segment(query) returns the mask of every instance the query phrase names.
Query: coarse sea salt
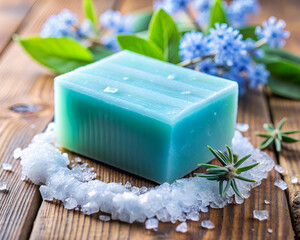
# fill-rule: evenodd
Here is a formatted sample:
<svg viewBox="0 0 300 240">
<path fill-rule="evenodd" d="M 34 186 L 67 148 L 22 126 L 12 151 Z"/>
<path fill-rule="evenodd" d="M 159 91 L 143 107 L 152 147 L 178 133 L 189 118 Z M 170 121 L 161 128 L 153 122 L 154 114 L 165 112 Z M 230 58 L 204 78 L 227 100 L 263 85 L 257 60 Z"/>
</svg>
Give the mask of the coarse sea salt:
<svg viewBox="0 0 300 240">
<path fill-rule="evenodd" d="M 99 218 L 99 220 L 104 221 L 110 221 L 111 220 L 110 216 L 106 215 L 100 215 Z"/>
<path fill-rule="evenodd" d="M 292 176 L 291 179 L 291 183 L 296 184 L 294 183 L 298 183 L 298 178 L 296 176 Z"/>
<path fill-rule="evenodd" d="M 283 190 L 286 190 L 288 187 L 287 183 L 281 179 L 277 179 L 274 183 L 274 185 Z"/>
<path fill-rule="evenodd" d="M 275 171 L 276 171 L 282 174 L 283 172 L 284 174 L 284 169 L 279 165 L 275 165 Z"/>
<path fill-rule="evenodd" d="M 236 123 L 235 129 L 241 132 L 247 132 L 249 129 L 249 125 L 245 123 Z"/>
<path fill-rule="evenodd" d="M 266 210 L 253 210 L 253 216 L 254 218 L 260 220 L 258 221 L 262 221 L 268 219 L 269 215 L 269 212 Z"/>
<path fill-rule="evenodd" d="M 2 163 L 2 169 L 6 171 L 12 171 L 12 165 L 9 163 Z"/>
<path fill-rule="evenodd" d="M 72 208 L 79 209 L 85 214 L 92 214 L 100 211 L 106 213 L 111 214 L 111 219 L 118 220 L 131 223 L 136 222 L 146 222 L 148 227 L 158 221 L 175 223 L 177 221 L 185 222 L 187 220 L 199 221 L 200 216 L 199 212 L 207 212 L 209 206 L 213 208 L 221 208 L 233 202 L 235 196 L 236 203 L 241 204 L 244 200 L 236 196 L 231 188 L 223 198 L 218 193 L 218 183 L 213 181 L 209 181 L 203 178 L 195 177 L 185 178 L 177 180 L 171 184 L 165 183 L 152 188 L 143 187 L 139 188 L 128 183 L 124 185 L 115 182 L 107 183 L 101 181 L 95 178 L 97 174 L 85 163 L 68 166 L 70 163 L 69 155 L 63 153 L 54 145 L 56 137 L 55 124 L 51 123 L 48 127 L 46 131 L 34 137 L 30 145 L 19 152 L 22 168 L 22 174 L 36 184 L 41 185 L 40 191 L 44 200 L 50 201 L 54 199 L 61 200 L 67 208 L 72 209 Z M 253 147 L 247 138 L 243 137 L 239 131 L 236 131 L 232 144 L 232 148 L 235 154 L 241 157 L 251 153 L 253 155 L 244 162 L 242 166 L 253 164 L 259 161 L 262 163 L 257 167 L 241 174 L 245 177 L 256 180 L 256 183 L 252 183 L 236 180 L 238 187 L 242 195 L 247 199 L 250 195 L 250 190 L 255 187 L 259 186 L 262 180 L 267 178 L 268 172 L 272 170 L 274 166 L 274 162 L 268 155 Z M 147 223 L 149 219 L 156 219 L 151 221 Z"/>
<path fill-rule="evenodd" d="M 188 226 L 186 222 L 184 222 L 180 223 L 176 228 L 176 231 L 179 232 L 186 233 L 188 230 Z"/>
<path fill-rule="evenodd" d="M 0 192 L 7 192 L 8 190 L 7 183 L 5 182 L 0 182 Z"/>
<path fill-rule="evenodd" d="M 202 227 L 207 229 L 211 229 L 215 228 L 215 227 L 214 223 L 209 220 L 203 220 L 201 223 L 201 225 Z"/>
</svg>

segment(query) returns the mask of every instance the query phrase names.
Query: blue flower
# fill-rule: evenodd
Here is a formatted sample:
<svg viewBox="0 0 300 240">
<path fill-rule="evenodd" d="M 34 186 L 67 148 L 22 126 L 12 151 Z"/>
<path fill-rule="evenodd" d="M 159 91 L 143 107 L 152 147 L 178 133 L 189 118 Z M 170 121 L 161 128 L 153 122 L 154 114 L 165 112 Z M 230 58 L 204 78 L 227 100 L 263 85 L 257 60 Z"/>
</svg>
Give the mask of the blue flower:
<svg viewBox="0 0 300 240">
<path fill-rule="evenodd" d="M 199 70 L 200 72 L 204 72 L 204 73 L 217 76 L 218 75 L 218 71 L 217 66 L 212 60 L 213 59 L 209 58 L 207 59 L 206 59 L 196 64 L 196 67 L 200 69 Z"/>
<path fill-rule="evenodd" d="M 258 12 L 259 10 L 259 5 L 257 1 L 258 0 L 233 0 L 230 4 L 230 5 L 226 7 L 226 11 L 228 18 L 229 21 L 232 26 L 237 27 L 243 26 L 247 24 L 249 14 L 253 14 Z"/>
<path fill-rule="evenodd" d="M 265 39 L 270 47 L 274 48 L 277 47 L 281 48 L 285 44 L 285 40 L 283 39 L 287 39 L 290 35 L 291 34 L 289 32 L 284 30 L 285 26 L 286 26 L 285 22 L 281 19 L 277 21 L 277 19 L 273 16 L 268 19 L 268 20 L 263 22 L 262 26 L 264 27 L 262 29 L 260 26 L 256 27 L 255 32 L 259 39 Z"/>
<path fill-rule="evenodd" d="M 209 29 L 208 44 L 211 49 L 211 51 L 215 53 L 215 62 L 222 65 L 224 64 L 228 66 L 232 66 L 234 62 L 243 56 L 247 54 L 244 43 L 242 39 L 242 35 L 240 34 L 238 30 L 234 30 L 231 26 L 229 28 L 227 24 L 222 24 L 216 23 L 214 28 Z"/>
<path fill-rule="evenodd" d="M 209 49 L 207 45 L 207 39 L 202 33 L 193 31 L 194 32 L 185 33 L 182 38 L 179 46 L 180 50 L 179 54 L 180 54 L 182 60 L 192 59 L 194 58 L 203 56 L 208 54 L 209 53 Z"/>
<path fill-rule="evenodd" d="M 108 10 L 101 15 L 100 14 L 99 20 L 103 27 L 109 29 L 110 29 L 118 33 L 132 33 L 133 19 L 131 15 L 126 15 L 122 16 L 122 14 L 118 11 L 114 11 L 110 9 L 111 10 Z"/>
<path fill-rule="evenodd" d="M 244 41 L 245 45 L 245 48 L 248 52 L 251 51 L 254 57 L 258 58 L 262 58 L 264 55 L 264 51 L 261 49 L 260 48 L 256 49 L 255 50 L 256 46 L 256 41 L 252 40 L 254 39 L 249 38 Z"/>
<path fill-rule="evenodd" d="M 41 37 L 61 37 L 68 36 L 72 37 L 77 38 L 75 26 L 77 25 L 78 21 L 77 17 L 70 11 L 66 9 L 64 9 L 60 14 L 50 16 L 43 25 L 40 34 Z"/>
<path fill-rule="evenodd" d="M 163 9 L 170 14 L 172 14 L 178 11 L 182 10 L 186 10 L 188 3 L 189 5 L 190 0 L 163 0 L 161 1 L 154 1 L 153 6 L 154 9 L 158 9 L 161 8 Z"/>
<path fill-rule="evenodd" d="M 247 90 L 246 86 L 246 82 L 245 79 L 237 69 L 233 68 L 232 67 L 229 71 L 224 73 L 223 76 L 225 78 L 232 81 L 236 81 L 238 85 L 239 91 L 239 95 L 241 96 L 245 94 Z"/>
<path fill-rule="evenodd" d="M 91 35 L 94 31 L 93 26 L 90 20 L 86 19 L 86 21 L 85 19 L 77 30 L 77 34 L 79 38 L 85 38 L 90 36 L 88 35 Z"/>
<path fill-rule="evenodd" d="M 253 64 L 255 65 L 251 65 L 248 67 L 247 76 L 249 80 L 249 87 L 253 89 L 254 88 L 258 87 L 261 84 L 266 84 L 268 80 L 268 78 L 270 74 L 268 70 L 266 70 L 266 68 L 264 64 Z"/>
<path fill-rule="evenodd" d="M 196 10 L 200 12 L 200 13 L 207 12 L 209 11 L 212 4 L 212 0 L 194 0 L 193 2 L 193 6 Z"/>
</svg>

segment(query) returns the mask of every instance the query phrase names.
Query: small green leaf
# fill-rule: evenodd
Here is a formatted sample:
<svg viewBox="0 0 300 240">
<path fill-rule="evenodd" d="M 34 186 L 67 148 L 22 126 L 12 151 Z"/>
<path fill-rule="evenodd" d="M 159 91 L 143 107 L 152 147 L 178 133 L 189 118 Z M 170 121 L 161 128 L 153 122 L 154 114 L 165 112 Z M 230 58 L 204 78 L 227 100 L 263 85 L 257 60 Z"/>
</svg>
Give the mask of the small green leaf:
<svg viewBox="0 0 300 240">
<path fill-rule="evenodd" d="M 258 27 L 253 25 L 250 25 L 246 26 L 239 28 L 238 29 L 241 35 L 242 33 L 243 37 L 243 40 L 245 40 L 249 38 L 250 38 L 256 41 L 258 40 L 257 35 L 255 33 L 255 28 Z"/>
<path fill-rule="evenodd" d="M 241 176 L 239 175 L 237 175 L 236 178 L 237 178 L 244 181 L 251 182 L 256 182 L 256 180 L 249 179 Z"/>
<path fill-rule="evenodd" d="M 220 168 L 220 166 L 213 165 L 209 164 L 198 164 L 199 167 L 203 167 L 212 168 Z"/>
<path fill-rule="evenodd" d="M 258 163 L 243 167 L 242 167 L 238 169 L 237 168 L 237 173 L 239 173 L 247 171 L 255 167 L 261 163 L 259 161 Z"/>
<path fill-rule="evenodd" d="M 282 141 L 288 143 L 292 143 L 300 141 L 299 140 L 288 136 L 283 134 L 282 137 Z"/>
<path fill-rule="evenodd" d="M 267 137 L 268 138 L 273 136 L 269 133 L 262 133 L 256 132 L 255 135 L 258 136 L 263 137 Z"/>
<path fill-rule="evenodd" d="M 133 35 L 121 35 L 117 36 L 117 39 L 121 48 L 124 49 L 132 51 L 137 53 L 164 61 L 164 56 L 162 51 L 154 44 L 153 43 L 146 40 Z"/>
<path fill-rule="evenodd" d="M 270 137 L 270 138 L 265 139 L 259 146 L 260 149 L 264 149 L 271 145 L 273 143 L 274 139 L 275 138 Z"/>
<path fill-rule="evenodd" d="M 235 179 L 232 179 L 231 185 L 235 193 L 241 198 L 243 198 L 243 197 L 240 193 L 238 189 L 236 184 Z"/>
<path fill-rule="evenodd" d="M 224 161 L 219 155 L 217 151 L 213 149 L 209 146 L 207 146 L 208 148 L 216 158 L 220 161 L 223 166 L 226 166 L 227 165 L 227 161 Z"/>
<path fill-rule="evenodd" d="M 285 135 L 287 134 L 291 134 L 298 133 L 300 132 L 300 130 L 294 130 L 290 131 L 285 131 L 281 133 Z"/>
<path fill-rule="evenodd" d="M 228 151 L 230 163 L 233 163 L 234 161 L 234 159 L 233 154 L 231 149 L 227 144 L 226 147 Z"/>
<path fill-rule="evenodd" d="M 93 61 L 93 57 L 90 51 L 75 40 L 68 38 L 47 38 L 35 37 L 25 38 L 21 39 L 19 36 L 15 35 L 14 40 L 19 43 L 30 56 L 43 65 L 51 69 L 57 73 L 65 73 L 75 69 L 79 67 L 90 63 Z"/>
<path fill-rule="evenodd" d="M 210 11 L 209 24 L 209 28 L 213 28 L 215 27 L 215 23 L 227 23 L 227 20 L 226 15 L 222 1 L 223 0 L 215 0 L 214 4 L 212 6 Z"/>
<path fill-rule="evenodd" d="M 219 183 L 219 193 L 222 197 L 223 191 L 223 184 L 224 180 L 221 180 Z"/>
<path fill-rule="evenodd" d="M 250 154 L 242 158 L 234 164 L 234 167 L 238 168 L 239 166 L 252 156 L 252 154 Z"/>
<path fill-rule="evenodd" d="M 96 61 L 102 59 L 111 55 L 115 53 L 110 50 L 104 47 L 100 46 L 96 46 L 91 48 L 90 49 L 91 53 L 92 51 L 93 56 L 93 60 Z"/>
<path fill-rule="evenodd" d="M 287 119 L 288 118 L 285 118 L 281 119 L 279 123 L 278 124 L 277 130 L 278 128 L 279 132 L 282 128 Z"/>
<path fill-rule="evenodd" d="M 179 47 L 181 36 L 178 30 L 176 25 L 171 16 L 162 9 L 159 9 L 153 16 L 150 23 L 149 28 L 149 41 L 155 44 L 164 54 L 164 59 L 169 62 L 174 63 L 178 63 L 180 59 L 179 52 Z"/>
<path fill-rule="evenodd" d="M 281 151 L 281 144 L 280 139 L 276 138 L 275 141 L 275 143 L 276 151 L 279 152 Z"/>
<path fill-rule="evenodd" d="M 263 49 L 266 56 L 271 57 L 277 57 L 278 60 L 286 60 L 295 63 L 295 64 L 300 65 L 300 57 L 297 56 L 282 49 L 277 48 L 275 49 L 270 48 L 266 47 L 263 48 Z"/>
<path fill-rule="evenodd" d="M 184 12 L 180 12 L 178 16 L 174 20 L 177 26 L 178 30 L 180 33 L 184 33 L 193 31 L 197 31 L 197 26 L 195 24 L 188 15 Z"/>
<path fill-rule="evenodd" d="M 274 126 L 270 124 L 265 123 L 264 125 L 263 123 L 263 128 L 267 131 L 273 131 L 274 130 Z"/>
<path fill-rule="evenodd" d="M 288 77 L 283 78 L 273 77 L 275 76 L 270 76 L 268 82 L 268 87 L 270 88 L 272 92 L 280 96 L 281 96 L 292 99 L 299 100 L 300 100 L 300 83 L 296 83 L 296 81 L 289 81 L 293 79 L 288 79 Z"/>
<path fill-rule="evenodd" d="M 137 11 L 131 14 L 132 18 L 133 18 L 133 22 L 132 29 L 134 33 L 137 33 L 147 31 L 148 29 L 149 24 L 151 19 L 153 15 L 153 11 L 149 9 L 144 9 Z"/>
<path fill-rule="evenodd" d="M 83 0 L 83 7 L 85 14 L 86 18 L 90 20 L 93 25 L 95 31 L 97 31 L 97 22 L 98 20 L 96 11 L 92 0 Z"/>
<path fill-rule="evenodd" d="M 231 184 L 232 180 L 228 180 L 230 181 L 227 181 L 227 183 L 224 189 L 221 194 L 221 196 L 224 196 L 228 190 Z"/>
</svg>

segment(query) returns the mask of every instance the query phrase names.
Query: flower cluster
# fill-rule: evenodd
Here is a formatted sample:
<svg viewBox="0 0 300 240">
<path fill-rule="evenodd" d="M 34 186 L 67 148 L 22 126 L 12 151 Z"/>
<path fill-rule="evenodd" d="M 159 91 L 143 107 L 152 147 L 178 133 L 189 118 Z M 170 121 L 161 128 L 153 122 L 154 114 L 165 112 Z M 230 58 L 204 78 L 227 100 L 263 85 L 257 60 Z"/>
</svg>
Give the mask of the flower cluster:
<svg viewBox="0 0 300 240">
<path fill-rule="evenodd" d="M 191 60 L 189 66 L 197 70 L 213 75 L 221 76 L 237 82 L 239 86 L 240 95 L 242 95 L 246 92 L 247 88 L 255 88 L 262 84 L 266 84 L 269 74 L 264 64 L 258 64 L 254 62 L 252 56 L 254 56 L 258 58 L 262 56 L 262 50 L 258 48 L 258 44 L 252 39 L 243 40 L 243 36 L 236 30 L 226 24 L 215 23 L 215 28 L 209 29 L 209 33 L 206 37 L 200 32 L 192 32 L 184 34 L 180 44 L 180 55 L 183 62 Z M 283 46 L 284 41 L 289 35 L 289 33 L 283 29 L 285 25 L 284 21 L 271 17 L 268 21 L 263 23 L 263 28 L 257 26 L 256 33 L 263 43 L 267 43 L 271 47 L 279 47 Z M 193 62 L 192 60 L 198 58 L 200 61 Z"/>
<path fill-rule="evenodd" d="M 76 15 L 69 10 L 65 8 L 60 14 L 50 16 L 43 25 L 40 34 L 40 36 L 45 38 L 50 37 L 70 37 L 76 39 L 80 41 L 84 41 L 87 39 L 95 39 L 98 30 L 94 29 L 92 24 L 90 20 L 86 19 L 80 24 Z M 115 50 L 119 49 L 117 42 L 115 39 L 117 33 L 132 33 L 133 18 L 129 15 L 122 16 L 121 12 L 109 10 L 99 16 L 99 21 L 102 27 L 110 31 L 100 39 L 99 38 L 99 43 L 104 45 L 109 48 Z"/>
<path fill-rule="evenodd" d="M 201 27 L 205 27 L 207 24 L 209 16 L 209 12 L 212 5 L 214 1 L 212 0 L 159 0 L 161 1 L 156 0 L 153 5 L 154 9 L 162 8 L 166 11 L 171 14 L 175 13 L 179 11 L 186 10 L 188 4 L 191 3 L 191 5 L 197 12 L 197 22 Z M 257 13 L 259 10 L 259 5 L 257 0 L 232 0 L 229 5 L 225 0 L 223 2 L 228 20 L 231 26 L 238 27 L 243 26 L 247 24 L 248 16 L 251 14 Z"/>
</svg>

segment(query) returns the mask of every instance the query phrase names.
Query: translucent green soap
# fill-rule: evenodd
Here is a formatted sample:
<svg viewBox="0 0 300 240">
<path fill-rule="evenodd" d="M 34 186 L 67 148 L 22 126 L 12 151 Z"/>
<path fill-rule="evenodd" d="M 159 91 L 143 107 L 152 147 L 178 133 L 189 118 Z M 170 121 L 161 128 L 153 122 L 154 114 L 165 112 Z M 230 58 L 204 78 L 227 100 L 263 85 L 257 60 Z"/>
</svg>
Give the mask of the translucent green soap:
<svg viewBox="0 0 300 240">
<path fill-rule="evenodd" d="M 171 182 L 187 174 L 197 168 L 197 164 L 207 162 L 213 157 L 207 148 L 207 144 L 217 149 L 224 149 L 225 144 L 230 144 L 233 137 L 237 111 L 238 88 L 236 83 L 194 71 L 127 51 L 122 51 L 110 57 L 55 78 L 55 120 L 57 128 L 57 140 L 59 144 L 72 151 L 154 181 L 159 183 L 166 182 Z"/>
</svg>

